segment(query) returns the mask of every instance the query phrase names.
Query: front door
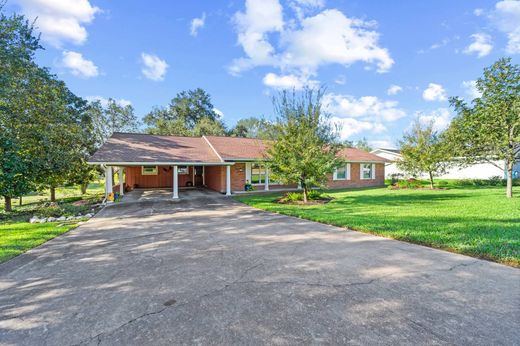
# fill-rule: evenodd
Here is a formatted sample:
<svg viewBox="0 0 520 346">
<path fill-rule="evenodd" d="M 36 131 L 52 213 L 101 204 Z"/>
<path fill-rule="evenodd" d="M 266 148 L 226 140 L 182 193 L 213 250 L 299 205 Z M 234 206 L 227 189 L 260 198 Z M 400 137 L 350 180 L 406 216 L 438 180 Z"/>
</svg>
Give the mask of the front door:
<svg viewBox="0 0 520 346">
<path fill-rule="evenodd" d="M 202 187 L 203 185 L 203 167 L 201 166 L 194 166 L 194 171 L 195 169 L 194 176 L 194 186 L 197 187 Z"/>
</svg>

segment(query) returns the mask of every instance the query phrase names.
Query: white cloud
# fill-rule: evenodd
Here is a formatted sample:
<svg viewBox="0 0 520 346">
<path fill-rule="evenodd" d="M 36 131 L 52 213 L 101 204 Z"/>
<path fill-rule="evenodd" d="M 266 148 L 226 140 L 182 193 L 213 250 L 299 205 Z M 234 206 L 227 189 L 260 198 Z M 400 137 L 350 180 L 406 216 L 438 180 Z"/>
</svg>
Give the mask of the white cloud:
<svg viewBox="0 0 520 346">
<path fill-rule="evenodd" d="M 219 119 L 223 119 L 224 117 L 224 113 L 220 110 L 216 108 L 213 108 L 213 110 L 217 115 Z"/>
<path fill-rule="evenodd" d="M 81 44 L 85 42 L 88 35 L 84 25 L 92 22 L 95 16 L 100 10 L 98 7 L 92 6 L 88 0 L 18 0 L 24 14 L 33 21 L 37 16 L 36 26 L 42 33 L 42 39 L 56 47 L 60 47 L 63 42 L 70 42 L 76 44 Z"/>
<path fill-rule="evenodd" d="M 81 53 L 70 51 L 63 51 L 61 63 L 64 67 L 68 68 L 73 75 L 82 77 L 86 78 L 95 77 L 99 75 L 98 68 L 93 62 L 84 58 Z"/>
<path fill-rule="evenodd" d="M 145 77 L 151 80 L 156 81 L 160 81 L 164 80 L 165 75 L 169 66 L 166 61 L 161 59 L 155 55 L 146 53 L 142 53 L 141 57 L 143 65 L 142 72 Z"/>
<path fill-rule="evenodd" d="M 484 10 L 481 8 L 476 8 L 473 12 L 474 15 L 477 16 L 482 16 L 480 15 L 484 14 Z"/>
<path fill-rule="evenodd" d="M 257 66 L 270 66 L 278 68 L 285 74 L 289 73 L 301 75 L 315 75 L 318 68 L 323 65 L 330 64 L 339 64 L 347 66 L 356 62 L 363 62 L 370 65 L 375 65 L 378 72 L 387 72 L 394 63 L 387 49 L 378 46 L 379 34 L 373 30 L 375 22 L 346 17 L 341 11 L 334 9 L 325 10 L 313 16 L 301 17 L 297 21 L 289 20 L 286 24 L 283 19 L 283 10 L 278 0 L 259 1 L 247 0 L 245 12 L 237 12 L 234 17 L 235 25 L 238 35 L 238 42 L 243 48 L 245 56 L 234 60 L 229 69 L 230 73 L 237 74 Z"/>
<path fill-rule="evenodd" d="M 379 140 L 370 140 L 369 143 L 372 148 L 381 148 L 392 149 L 396 149 L 396 145 L 390 140 L 381 139 Z"/>
<path fill-rule="evenodd" d="M 277 89 L 291 89 L 300 90 L 306 87 L 315 88 L 319 87 L 319 82 L 315 80 L 310 80 L 302 76 L 298 76 L 290 74 L 288 75 L 278 75 L 274 73 L 267 73 L 263 79 L 263 84 L 270 87 Z"/>
<path fill-rule="evenodd" d="M 381 133 L 386 131 L 386 127 L 381 123 L 377 122 L 365 121 L 358 120 L 354 118 L 346 118 L 332 117 L 331 120 L 334 124 L 336 124 L 340 127 L 339 132 L 341 139 L 348 139 L 353 135 L 367 131 L 371 131 L 373 133 Z"/>
<path fill-rule="evenodd" d="M 323 99 L 323 103 L 325 110 L 336 116 L 340 117 L 369 118 L 387 121 L 394 121 L 403 117 L 407 115 L 402 109 L 398 108 L 398 101 L 384 101 L 380 100 L 375 96 L 365 96 L 358 98 L 348 95 L 330 94 L 326 94 Z"/>
<path fill-rule="evenodd" d="M 508 42 L 506 49 L 507 53 L 512 54 L 520 54 L 520 1 L 504 0 L 496 3 L 495 9 L 491 15 L 492 21 L 501 32 L 507 34 Z"/>
<path fill-rule="evenodd" d="M 96 96 L 88 96 L 84 98 L 88 101 L 91 102 L 99 101 L 102 106 L 105 107 L 108 105 L 109 99 L 98 95 Z M 114 101 L 119 105 L 123 107 L 127 106 L 132 105 L 132 102 L 126 99 L 121 98 L 123 99 L 115 99 Z"/>
<path fill-rule="evenodd" d="M 436 131 L 441 131 L 446 129 L 449 125 L 452 117 L 451 114 L 447 108 L 439 108 L 432 111 L 427 114 L 421 113 L 417 113 L 417 117 L 420 123 L 424 125 L 428 124 L 433 123 L 433 129 Z"/>
<path fill-rule="evenodd" d="M 463 52 L 466 54 L 471 54 L 476 53 L 479 58 L 488 55 L 492 51 L 493 47 L 491 40 L 491 36 L 487 34 L 483 33 L 477 33 L 470 36 L 474 40 L 470 45 L 465 48 Z"/>
<path fill-rule="evenodd" d="M 330 94 L 326 94 L 323 99 L 324 110 L 331 114 L 333 122 L 341 125 L 341 138 L 346 139 L 355 134 L 366 131 L 370 131 L 373 133 L 380 133 L 386 131 L 386 124 L 397 120 L 406 116 L 406 113 L 402 109 L 398 108 L 398 103 L 395 101 L 383 101 L 374 96 L 366 96 L 358 98 L 348 95 Z"/>
<path fill-rule="evenodd" d="M 477 90 L 476 85 L 476 81 L 474 80 L 470 80 L 468 81 L 464 81 L 461 83 L 461 87 L 462 87 L 467 95 L 473 99 L 480 97 L 481 97 L 481 93 Z"/>
<path fill-rule="evenodd" d="M 284 23 L 282 13 L 282 7 L 277 0 L 266 0 L 262 1 L 246 0 L 246 12 L 237 12 L 234 16 L 234 20 L 238 35 L 238 42 L 243 48 L 247 58 L 235 59 L 229 69 L 230 73 L 234 74 L 238 74 L 242 71 L 260 65 L 271 65 L 275 64 L 274 51 L 274 47 L 269 43 L 267 34 L 271 32 L 278 32 L 282 31 Z"/>
<path fill-rule="evenodd" d="M 422 96 L 424 100 L 429 101 L 443 101 L 447 100 L 447 96 L 446 91 L 443 87 L 442 85 L 434 83 L 429 83 L 428 87 L 424 90 Z"/>
<path fill-rule="evenodd" d="M 337 84 L 340 85 L 344 85 L 346 83 L 346 79 L 344 75 L 340 75 L 333 81 Z"/>
<path fill-rule="evenodd" d="M 294 4 L 295 3 L 300 6 L 312 8 L 321 8 L 325 6 L 325 0 L 294 0 Z"/>
<path fill-rule="evenodd" d="M 205 24 L 206 15 L 204 12 L 201 17 L 192 19 L 191 24 L 190 31 L 190 35 L 196 37 L 198 34 L 199 29 L 203 28 Z"/>
<path fill-rule="evenodd" d="M 389 95 L 395 95 L 400 92 L 402 91 L 402 87 L 398 85 L 392 85 L 388 88 L 387 93 Z"/>
</svg>

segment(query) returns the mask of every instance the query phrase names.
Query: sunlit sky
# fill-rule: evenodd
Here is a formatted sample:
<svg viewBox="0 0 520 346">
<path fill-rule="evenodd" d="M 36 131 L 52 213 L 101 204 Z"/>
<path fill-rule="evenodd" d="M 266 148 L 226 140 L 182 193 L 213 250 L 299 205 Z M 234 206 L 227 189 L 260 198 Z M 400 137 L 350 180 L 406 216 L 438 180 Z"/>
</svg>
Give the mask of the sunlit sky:
<svg viewBox="0 0 520 346">
<path fill-rule="evenodd" d="M 503 56 L 511 56 L 516 64 L 520 62 L 520 1 L 439 0 L 423 1 L 350 1 L 316 0 L 180 1 L 14 0 L 9 0 L 5 10 L 23 13 L 35 20 L 45 49 L 36 56 L 39 63 L 50 68 L 78 95 L 90 99 L 114 98 L 123 104 L 131 103 L 141 118 L 154 106 L 166 106 L 179 91 L 200 87 L 211 93 L 214 106 L 229 128 L 239 119 L 251 116 L 273 119 L 272 97 L 283 88 L 325 87 L 324 107 L 342 127 L 341 134 L 344 139 L 356 140 L 365 136 L 373 146 L 393 147 L 413 120 L 434 121 L 438 129 L 445 127 L 453 115 L 448 102 L 448 96 L 460 96 L 469 100 L 477 95 L 473 84 L 484 68 Z"/>
</svg>

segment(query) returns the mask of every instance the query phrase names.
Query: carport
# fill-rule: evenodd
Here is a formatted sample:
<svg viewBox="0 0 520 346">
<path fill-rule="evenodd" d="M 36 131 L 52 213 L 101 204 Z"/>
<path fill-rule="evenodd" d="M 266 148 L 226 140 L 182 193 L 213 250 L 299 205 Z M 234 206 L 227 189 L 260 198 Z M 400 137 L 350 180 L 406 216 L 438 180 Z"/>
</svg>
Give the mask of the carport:
<svg viewBox="0 0 520 346">
<path fill-rule="evenodd" d="M 105 172 L 105 198 L 114 192 L 118 192 L 122 197 L 127 190 L 140 189 L 171 189 L 171 196 L 174 200 L 179 198 L 179 190 L 185 187 L 206 187 L 218 191 L 219 187 L 225 186 L 225 191 L 219 191 L 231 196 L 231 172 L 230 168 L 235 162 L 225 162 L 218 155 L 207 143 L 204 137 L 191 137 L 157 136 L 140 134 L 116 133 L 88 160 L 90 164 L 101 165 Z M 119 176 L 119 183 L 114 185 L 114 174 Z"/>
</svg>

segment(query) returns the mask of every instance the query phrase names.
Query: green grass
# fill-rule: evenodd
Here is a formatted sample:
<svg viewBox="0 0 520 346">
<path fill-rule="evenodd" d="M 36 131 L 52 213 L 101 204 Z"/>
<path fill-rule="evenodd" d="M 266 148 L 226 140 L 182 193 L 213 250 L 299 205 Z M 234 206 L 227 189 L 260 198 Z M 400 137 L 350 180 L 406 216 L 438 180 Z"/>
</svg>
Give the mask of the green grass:
<svg viewBox="0 0 520 346">
<path fill-rule="evenodd" d="M 8 223 L 0 224 L 0 263 L 8 260 L 55 237 L 68 231 L 76 227 L 78 223 L 65 223 L 60 227 L 58 227 L 58 223 L 38 223 L 32 224 L 24 222 L 14 222 Z"/>
<path fill-rule="evenodd" d="M 241 196 L 238 200 L 257 208 L 374 234 L 451 251 L 520 267 L 520 191 L 520 187 L 514 188 L 515 197 L 507 200 L 504 187 L 461 187 L 447 190 L 394 190 L 383 188 L 340 190 L 329 190 L 326 194 L 334 198 L 329 204 L 304 206 L 275 203 L 280 194 Z"/>
<path fill-rule="evenodd" d="M 77 221 L 30 224 L 28 220 L 35 215 L 42 217 L 57 216 L 63 215 L 68 216 L 89 213 L 95 203 L 99 203 L 104 193 L 104 185 L 100 183 L 89 184 L 86 195 L 81 195 L 79 186 L 58 188 L 56 192 L 57 206 L 48 206 L 49 196 L 48 191 L 28 195 L 23 197 L 23 205 L 19 205 L 17 200 L 13 200 L 13 211 L 8 213 L 3 209 L 4 201 L 0 201 L 0 263 L 5 261 L 45 242 L 76 227 Z M 81 200 L 83 202 L 74 203 Z"/>
<path fill-rule="evenodd" d="M 80 190 L 79 186 L 71 186 L 67 187 L 60 187 L 56 189 L 56 199 L 69 201 L 81 199 Z M 29 205 L 36 203 L 48 201 L 50 200 L 50 194 L 48 190 L 38 192 L 34 192 L 22 197 L 22 206 Z M 98 182 L 93 183 L 89 184 L 87 191 L 87 196 L 96 196 L 104 194 L 104 183 Z M 12 198 L 12 205 L 15 210 L 20 207 L 18 198 Z M 3 209 L 5 203 L 3 198 L 0 198 L 0 209 Z"/>
</svg>

